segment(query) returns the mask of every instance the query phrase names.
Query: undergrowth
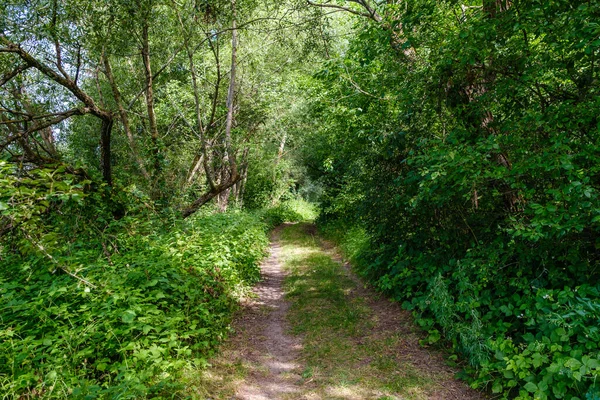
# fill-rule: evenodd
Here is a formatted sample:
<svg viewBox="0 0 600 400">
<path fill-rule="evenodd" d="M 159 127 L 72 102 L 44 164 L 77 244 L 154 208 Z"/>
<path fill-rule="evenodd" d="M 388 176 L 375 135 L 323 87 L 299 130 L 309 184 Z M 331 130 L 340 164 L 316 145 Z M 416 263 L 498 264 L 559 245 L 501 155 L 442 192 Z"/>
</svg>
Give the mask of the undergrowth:
<svg viewBox="0 0 600 400">
<path fill-rule="evenodd" d="M 229 323 L 240 298 L 259 277 L 258 265 L 268 246 L 267 231 L 276 224 L 294 217 L 282 208 L 257 214 L 237 211 L 220 214 L 203 211 L 183 221 L 173 212 L 156 213 L 151 202 L 133 187 L 109 189 L 78 178 L 62 169 L 31 170 L 25 179 L 3 164 L 6 174 L 0 178 L 0 213 L 7 232 L 0 242 L 0 398 L 178 398 L 182 392 L 180 375 L 183 370 L 206 367 L 208 358 L 229 332 Z"/>
<path fill-rule="evenodd" d="M 277 226 L 285 222 L 314 221 L 318 215 L 317 206 L 299 198 L 284 201 L 273 207 L 254 212 L 257 216 L 270 226 Z"/>
<path fill-rule="evenodd" d="M 157 221 L 138 223 L 120 220 L 121 230 L 93 246 L 78 239 L 66 244 L 69 249 L 55 258 L 58 262 L 76 266 L 77 274 L 92 285 L 88 285 L 60 271 L 48 260 L 35 254 L 21 257 L 17 254 L 4 256 L 0 266 L 0 291 L 2 298 L 0 334 L 0 383 L 2 391 L 10 397 L 28 394 L 46 398 L 85 397 L 137 398 L 150 395 L 168 395 L 177 390 L 176 377 L 183 366 L 202 367 L 214 348 L 227 335 L 230 318 L 240 291 L 258 279 L 257 263 L 263 256 L 267 243 L 265 225 L 252 216 L 239 213 L 208 216 L 178 223 L 166 230 Z M 107 243 L 112 248 L 110 257 L 104 256 L 102 248 Z"/>
<path fill-rule="evenodd" d="M 404 307 L 413 311 L 418 324 L 428 333 L 423 345 L 449 345 L 468 362 L 463 377 L 469 381 L 472 387 L 487 390 L 504 398 L 594 400 L 600 399 L 600 288 L 596 282 L 569 287 L 538 287 L 538 283 L 526 274 L 516 273 L 509 280 L 480 255 L 473 253 L 462 260 L 450 260 L 449 270 L 428 265 L 425 258 L 401 247 L 389 265 L 382 265 L 383 256 L 374 257 L 377 247 L 364 229 L 337 220 L 329 220 L 320 227 L 328 237 L 338 242 L 360 273 L 377 288 L 403 303 Z M 373 274 L 374 269 L 386 269 L 386 275 Z"/>
</svg>

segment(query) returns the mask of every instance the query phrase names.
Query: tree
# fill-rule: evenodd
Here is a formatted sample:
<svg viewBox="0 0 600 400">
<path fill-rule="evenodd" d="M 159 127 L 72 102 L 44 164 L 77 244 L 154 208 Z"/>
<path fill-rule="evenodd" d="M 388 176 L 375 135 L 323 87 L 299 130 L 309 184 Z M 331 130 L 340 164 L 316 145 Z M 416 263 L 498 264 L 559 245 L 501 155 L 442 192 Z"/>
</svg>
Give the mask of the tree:
<svg viewBox="0 0 600 400">
<path fill-rule="evenodd" d="M 231 194 L 240 199 L 252 143 L 266 133 L 262 129 L 265 119 L 263 95 L 258 88 L 271 86 L 275 91 L 281 67 L 291 68 L 300 63 L 300 55 L 291 56 L 290 40 L 281 33 L 292 28 L 297 31 L 319 19 L 310 19 L 292 4 L 271 4 L 268 9 L 249 2 L 214 2 L 200 5 L 193 1 L 150 0 L 136 3 L 115 0 L 107 4 L 80 2 L 17 3 L 5 14 L 9 23 L 2 35 L 2 53 L 8 56 L 2 77 L 4 102 L 18 104 L 3 111 L 5 143 L 1 149 L 28 157 L 28 161 L 41 166 L 55 159 L 74 164 L 84 162 L 93 170 L 98 169 L 107 183 L 112 184 L 113 177 L 124 183 L 135 182 L 156 200 L 166 204 L 173 202 L 187 217 L 216 196 L 224 210 Z M 262 73 L 252 66 L 265 53 L 261 48 L 272 48 L 278 58 L 260 64 L 275 74 Z M 98 121 L 99 141 L 88 138 L 94 122 L 85 116 L 94 116 Z M 32 20 L 23 25 L 19 15 L 31 15 L 45 23 L 39 25 Z M 32 40 L 20 34 L 24 28 L 37 33 L 36 39 Z M 61 148 L 52 148 L 56 134 L 61 136 Z M 241 35 L 249 47 L 239 47 Z M 13 68 L 8 67 L 16 58 L 22 60 Z M 311 32 L 301 32 L 308 42 Z M 34 83 L 40 75 L 44 81 Z"/>
</svg>

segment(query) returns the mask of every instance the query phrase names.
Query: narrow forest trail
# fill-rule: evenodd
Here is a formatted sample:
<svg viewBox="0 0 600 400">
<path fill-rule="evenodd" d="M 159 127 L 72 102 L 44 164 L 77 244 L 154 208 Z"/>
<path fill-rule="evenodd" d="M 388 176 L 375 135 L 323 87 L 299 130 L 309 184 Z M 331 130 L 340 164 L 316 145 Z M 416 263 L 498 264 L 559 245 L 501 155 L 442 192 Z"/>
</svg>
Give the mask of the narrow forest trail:
<svg viewBox="0 0 600 400">
<path fill-rule="evenodd" d="M 453 377 L 455 371 L 448 367 L 439 353 L 419 347 L 419 335 L 408 313 L 395 304 L 366 289 L 343 262 L 335 247 L 319 238 L 312 224 L 288 224 L 278 228 L 272 234 L 271 253 L 261 266 L 263 279 L 254 289 L 255 297 L 247 301 L 234 324 L 235 334 L 223 347 L 195 388 L 189 388 L 194 397 L 213 399 L 261 400 L 266 399 L 389 399 L 482 399 L 480 395 Z"/>
</svg>

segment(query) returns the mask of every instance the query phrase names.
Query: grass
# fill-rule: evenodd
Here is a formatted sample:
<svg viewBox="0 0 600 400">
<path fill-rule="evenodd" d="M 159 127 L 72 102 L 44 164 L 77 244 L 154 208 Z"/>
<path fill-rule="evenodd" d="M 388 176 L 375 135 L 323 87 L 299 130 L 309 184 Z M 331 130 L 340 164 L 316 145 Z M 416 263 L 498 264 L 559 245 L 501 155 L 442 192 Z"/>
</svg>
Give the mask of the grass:
<svg viewBox="0 0 600 400">
<path fill-rule="evenodd" d="M 303 344 L 300 355 L 297 385 L 300 391 L 284 399 L 335 399 L 424 400 L 440 389 L 440 384 L 449 378 L 443 373 L 416 368 L 409 359 L 414 351 L 422 351 L 417 357 L 428 356 L 426 351 L 413 349 L 417 340 L 411 333 L 412 328 L 399 325 L 411 323 L 400 319 L 397 326 L 381 318 L 398 317 L 396 309 L 388 314 L 373 310 L 372 295 L 364 290 L 339 262 L 333 261 L 331 252 L 324 250 L 311 225 L 303 223 L 286 226 L 282 231 L 280 259 L 288 273 L 284 287 L 287 299 L 291 305 L 288 316 L 292 334 L 301 336 Z M 191 371 L 187 379 L 188 394 L 195 399 L 231 399 L 238 385 L 245 380 L 268 372 L 262 371 L 266 366 L 253 363 L 245 357 L 252 348 L 249 334 L 242 329 L 222 349 L 222 353 L 211 361 L 212 367 L 199 371 Z"/>
<path fill-rule="evenodd" d="M 350 399 L 372 398 L 377 399 L 425 399 L 435 384 L 431 379 L 400 358 L 395 350 L 401 345 L 403 339 L 400 334 L 379 335 L 373 332 L 376 322 L 373 314 L 364 297 L 356 295 L 359 283 L 352 279 L 340 264 L 332 260 L 331 256 L 322 250 L 318 241 L 304 223 L 287 227 L 282 234 L 282 257 L 289 272 L 285 287 L 287 297 L 292 305 L 288 316 L 294 334 L 302 335 L 304 342 L 302 360 L 305 365 L 302 375 L 304 380 L 305 398 Z"/>
</svg>

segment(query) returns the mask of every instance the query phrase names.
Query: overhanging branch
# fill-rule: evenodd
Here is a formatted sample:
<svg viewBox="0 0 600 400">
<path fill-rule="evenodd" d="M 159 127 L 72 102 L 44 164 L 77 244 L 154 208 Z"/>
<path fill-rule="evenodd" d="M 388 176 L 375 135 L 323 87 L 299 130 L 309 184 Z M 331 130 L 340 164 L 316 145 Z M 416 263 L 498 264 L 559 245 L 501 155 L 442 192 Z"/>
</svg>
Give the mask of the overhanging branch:
<svg viewBox="0 0 600 400">
<path fill-rule="evenodd" d="M 351 8 L 333 4 L 325 3 L 316 3 L 312 1 L 308 0 L 306 2 L 310 5 L 323 8 L 330 8 L 340 10 L 351 13 L 355 15 L 356 15 L 369 18 L 374 19 L 372 14 L 358 11 L 351 9 Z"/>
</svg>

